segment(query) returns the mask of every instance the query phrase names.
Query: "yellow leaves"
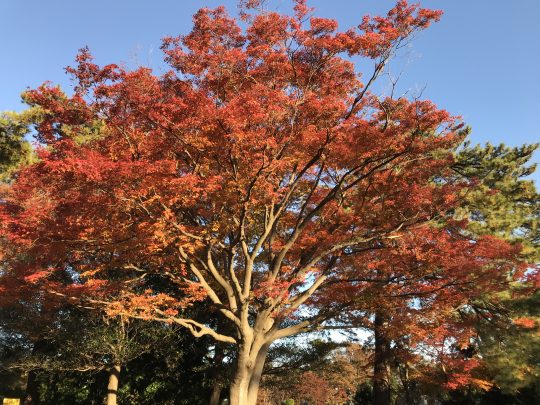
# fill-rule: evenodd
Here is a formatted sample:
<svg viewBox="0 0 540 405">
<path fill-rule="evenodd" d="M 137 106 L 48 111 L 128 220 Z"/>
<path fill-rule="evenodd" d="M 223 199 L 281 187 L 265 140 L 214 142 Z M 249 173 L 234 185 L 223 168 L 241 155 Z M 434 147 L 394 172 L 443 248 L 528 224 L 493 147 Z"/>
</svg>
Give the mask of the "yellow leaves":
<svg viewBox="0 0 540 405">
<path fill-rule="evenodd" d="M 487 391 L 491 390 L 494 386 L 494 384 L 486 380 L 475 378 L 471 378 L 471 383 L 481 389 L 485 391 Z"/>
<path fill-rule="evenodd" d="M 165 240 L 166 234 L 163 229 L 157 229 L 154 233 L 154 237 L 163 241 Z"/>
<path fill-rule="evenodd" d="M 174 242 L 177 236 L 168 229 L 168 224 L 164 221 L 160 221 L 149 225 L 151 233 L 151 242 L 147 246 L 147 250 L 150 252 L 156 252 L 160 251 L 169 246 Z"/>
<path fill-rule="evenodd" d="M 109 317 L 121 316 L 136 317 L 149 320 L 159 318 L 157 310 L 169 316 L 175 316 L 178 312 L 178 308 L 186 306 L 183 302 L 163 293 L 156 293 L 150 289 L 146 289 L 142 295 L 126 292 L 119 299 L 108 304 L 105 309 Z M 160 308 L 164 308 L 163 312 Z"/>
<path fill-rule="evenodd" d="M 90 279 L 85 282 L 85 286 L 87 287 L 91 287 L 96 288 L 103 286 L 108 283 L 106 282 L 108 281 L 96 279 Z"/>
<path fill-rule="evenodd" d="M 150 206 L 155 202 L 161 199 L 161 197 L 159 195 L 155 194 L 149 198 L 145 199 L 145 205 Z"/>
<path fill-rule="evenodd" d="M 163 216 L 165 220 L 169 221 L 175 218 L 174 212 L 169 208 L 167 208 L 169 207 L 165 208 L 163 212 Z"/>
<path fill-rule="evenodd" d="M 100 268 L 94 268 L 94 269 L 82 272 L 80 275 L 81 278 L 87 278 L 91 277 L 95 275 L 101 271 L 103 270 Z"/>
</svg>

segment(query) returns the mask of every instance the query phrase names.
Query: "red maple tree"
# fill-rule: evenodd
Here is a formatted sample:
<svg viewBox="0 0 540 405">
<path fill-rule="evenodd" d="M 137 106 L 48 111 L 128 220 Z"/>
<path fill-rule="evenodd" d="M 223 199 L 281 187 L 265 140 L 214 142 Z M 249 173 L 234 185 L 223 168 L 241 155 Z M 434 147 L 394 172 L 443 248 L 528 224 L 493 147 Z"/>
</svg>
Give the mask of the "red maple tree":
<svg viewBox="0 0 540 405">
<path fill-rule="evenodd" d="M 399 267 L 399 277 L 416 278 L 415 288 L 424 288 L 434 311 L 447 296 L 464 296 L 457 286 L 475 283 L 479 289 L 490 282 L 477 274 L 495 273 L 508 263 L 513 250 L 492 238 L 473 241 L 458 237 L 459 222 L 444 227 L 436 221 L 456 203 L 460 185 L 442 181 L 452 162 L 452 151 L 462 140 L 460 120 L 428 101 L 380 98 L 368 91 L 392 55 L 416 31 L 439 19 L 441 13 L 399 1 L 386 17 L 365 17 L 357 27 L 341 32 L 334 20 L 313 17 L 304 0 L 295 0 L 294 16 L 265 11 L 250 13 L 259 2 L 248 1 L 242 15 L 247 26 L 244 30 L 221 8 L 200 10 L 194 17 L 194 29 L 186 36 L 164 39 L 162 47 L 171 70 L 159 77 L 146 67 L 129 72 L 115 65 L 97 66 L 86 48 L 77 56 L 78 66 L 68 69 L 77 83 L 72 97 L 47 84 L 26 94 L 27 100 L 45 111 L 38 129 L 39 161 L 21 170 L 2 207 L 2 235 L 16 248 L 9 271 L 45 293 L 104 306 L 108 313 L 178 323 L 197 336 L 207 335 L 237 347 L 236 367 L 230 393 L 231 404 L 254 404 L 268 346 L 275 340 L 304 332 L 347 326 L 359 302 L 387 297 L 362 281 L 387 268 Z M 205 299 L 229 325 L 222 331 L 186 316 L 185 307 Z M 348 56 L 361 56 L 375 61 L 374 72 L 363 81 Z"/>
<path fill-rule="evenodd" d="M 472 311 L 475 300 L 505 288 L 512 278 L 522 278 L 526 266 L 517 259 L 520 248 L 491 237 L 477 239 L 466 233 L 455 221 L 439 218 L 435 224 L 426 224 L 391 241 L 379 244 L 378 249 L 352 256 L 349 275 L 338 281 L 337 289 L 348 298 L 341 296 L 341 302 L 357 302 L 356 306 L 341 314 L 341 318 L 352 324 L 372 330 L 374 347 L 373 401 L 378 405 L 390 402 L 392 375 L 401 379 L 407 395 L 407 385 L 412 379 L 453 389 L 463 385 L 472 384 L 486 389 L 489 383 L 479 377 L 481 362 L 464 354 L 477 334 L 474 321 L 469 317 L 462 315 Z M 398 370 L 406 374 L 400 376 Z"/>
</svg>

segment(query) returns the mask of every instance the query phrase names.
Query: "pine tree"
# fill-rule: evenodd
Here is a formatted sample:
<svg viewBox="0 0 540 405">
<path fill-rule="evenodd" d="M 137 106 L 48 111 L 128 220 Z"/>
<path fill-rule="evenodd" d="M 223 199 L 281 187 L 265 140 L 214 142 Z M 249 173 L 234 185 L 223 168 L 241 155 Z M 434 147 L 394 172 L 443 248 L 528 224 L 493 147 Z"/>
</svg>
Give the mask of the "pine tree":
<svg viewBox="0 0 540 405">
<path fill-rule="evenodd" d="M 466 147 L 457 156 L 455 171 L 477 183 L 465 196 L 464 203 L 457 215 L 469 218 L 469 231 L 479 235 L 495 234 L 513 243 L 519 243 L 523 246 L 522 255 L 532 265 L 525 278 L 504 293 L 488 297 L 475 303 L 474 311 L 478 318 L 479 349 L 494 383 L 504 392 L 515 394 L 527 387 L 540 396 L 540 337 L 538 333 L 540 322 L 537 264 L 540 259 L 539 241 L 540 198 L 533 181 L 529 177 L 537 167 L 529 162 L 539 145 L 524 145 L 520 147 L 495 146 L 488 144 L 484 146 Z"/>
<path fill-rule="evenodd" d="M 0 182 L 8 182 L 14 171 L 22 164 L 30 162 L 31 158 L 31 146 L 27 138 L 31 131 L 31 124 L 39 120 L 39 110 L 35 108 L 31 108 L 20 113 L 7 111 L 0 113 Z"/>
</svg>

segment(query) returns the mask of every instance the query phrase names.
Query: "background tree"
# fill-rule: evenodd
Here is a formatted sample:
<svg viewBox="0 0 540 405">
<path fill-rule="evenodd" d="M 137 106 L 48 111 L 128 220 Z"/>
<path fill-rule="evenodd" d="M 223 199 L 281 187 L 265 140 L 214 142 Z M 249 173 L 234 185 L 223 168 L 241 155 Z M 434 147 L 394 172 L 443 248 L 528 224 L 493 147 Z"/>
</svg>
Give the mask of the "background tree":
<svg viewBox="0 0 540 405">
<path fill-rule="evenodd" d="M 291 399 L 298 403 L 306 402 L 327 404 L 350 403 L 354 397 L 359 386 L 368 380 L 368 355 L 359 344 L 338 343 L 316 339 L 312 341 L 303 343 L 293 342 L 278 344 L 270 349 L 269 357 L 261 387 L 262 397 L 259 402 L 271 404 L 276 403 L 284 403 L 287 399 Z"/>
<path fill-rule="evenodd" d="M 458 177 L 466 180 L 470 184 L 463 196 L 461 206 L 450 214 L 460 219 L 465 218 L 468 222 L 467 231 L 471 236 L 496 235 L 513 243 L 523 245 L 522 255 L 524 260 L 532 264 L 527 275 L 513 283 L 508 283 L 505 292 L 490 295 L 489 290 L 468 301 L 466 306 L 455 307 L 455 313 L 442 320 L 447 323 L 468 324 L 473 333 L 465 343 L 465 349 L 458 345 L 453 356 L 454 360 L 460 358 L 470 364 L 466 373 L 448 365 L 438 372 L 434 372 L 433 368 L 423 366 L 424 359 L 415 355 L 408 336 L 401 333 L 403 329 L 394 330 L 391 324 L 396 322 L 394 316 L 386 316 L 391 325 L 382 325 L 379 333 L 388 336 L 387 345 L 392 344 L 394 348 L 385 351 L 386 356 L 379 366 L 387 372 L 387 382 L 382 389 L 387 402 L 391 395 L 391 379 L 398 383 L 394 385 L 394 395 L 407 397 L 409 390 L 414 386 L 434 392 L 429 386 L 435 387 L 443 382 L 451 384 L 451 388 L 456 389 L 455 378 L 467 383 L 461 384 L 469 387 L 468 392 L 473 392 L 470 383 L 489 391 L 492 382 L 499 385 L 502 376 L 524 381 L 535 374 L 534 366 L 526 365 L 534 362 L 532 352 L 527 355 L 522 351 L 513 356 L 508 352 L 515 342 L 523 342 L 520 348 L 529 347 L 525 342 L 534 341 L 535 315 L 531 305 L 527 310 L 526 302 L 534 303 L 534 278 L 537 274 L 534 265 L 538 260 L 538 195 L 532 181 L 526 179 L 534 170 L 536 166 L 528 164 L 537 145 L 527 145 L 515 148 L 487 145 L 483 147 L 466 145 L 457 153 L 454 169 Z M 526 363 L 515 362 L 516 369 L 506 366 L 504 374 L 500 372 L 501 363 L 489 365 L 497 357 L 501 359 L 518 358 Z M 482 354 L 484 365 L 491 369 L 491 374 L 477 362 L 477 367 L 470 368 L 473 358 L 479 355 L 478 349 Z M 525 324 L 528 328 L 515 326 L 512 317 Z M 423 344 L 434 343 L 430 336 Z M 522 308 L 523 313 L 516 312 L 516 308 Z M 454 372 L 454 381 L 448 377 Z M 505 346 L 503 335 L 508 339 Z M 423 369 L 424 376 L 417 373 Z M 411 318 L 410 323 L 415 324 L 415 320 Z M 515 345 L 517 352 L 520 344 Z M 440 368 L 442 363 L 435 363 Z"/>
<path fill-rule="evenodd" d="M 406 402 L 411 402 L 416 386 L 434 392 L 429 386 L 435 387 L 445 383 L 451 390 L 461 385 L 473 385 L 487 389 L 491 386 L 478 361 L 462 354 L 461 345 L 477 340 L 478 330 L 473 316 L 486 316 L 476 312 L 491 311 L 488 318 L 493 318 L 495 309 L 503 304 L 498 293 L 494 297 L 492 287 L 477 289 L 464 296 L 458 293 L 457 297 L 441 295 L 435 301 L 426 294 L 426 286 L 438 288 L 429 272 L 422 275 L 418 273 L 416 278 L 404 277 L 390 261 L 387 265 L 382 261 L 373 277 L 357 280 L 374 284 L 370 289 L 377 292 L 370 295 L 376 297 L 372 310 L 373 322 L 369 318 L 369 310 L 359 321 L 359 325 L 373 330 L 374 357 L 373 403 L 386 403 L 404 397 Z M 464 190 L 459 208 L 450 210 L 440 221 L 467 220 L 466 237 L 473 239 L 486 235 L 496 235 L 513 243 L 520 242 L 525 245 L 522 254 L 524 262 L 535 263 L 534 252 L 538 251 L 533 241 L 537 236 L 537 195 L 532 182 L 523 179 L 535 169 L 526 164 L 537 146 L 525 146 L 518 148 L 494 147 L 490 145 L 471 148 L 467 143 L 458 153 L 453 167 L 455 172 L 444 180 L 435 178 L 434 181 L 467 181 L 468 187 Z M 515 268 L 508 267 L 509 274 L 501 273 L 497 277 L 502 286 L 494 290 L 523 288 L 525 279 L 521 278 L 513 286 L 510 282 Z M 447 256 L 457 256 L 453 246 L 439 246 L 439 254 L 445 250 Z M 446 288 L 445 283 L 452 287 L 452 272 L 439 286 Z M 400 251 L 397 258 L 404 264 L 409 252 Z M 436 347 L 458 348 L 447 352 L 441 351 Z M 390 257 L 389 248 L 385 246 L 382 256 Z M 360 301 L 359 306 L 365 308 L 370 306 L 370 302 Z M 439 359 L 430 365 L 426 362 L 426 358 Z M 446 371 L 436 372 L 432 366 L 441 367 Z M 469 288 L 465 285 L 460 285 L 461 293 Z M 418 263 L 408 261 L 408 266 L 415 267 Z M 385 302 L 381 304 L 378 297 L 385 296 Z M 526 288 L 524 294 L 528 295 L 532 289 Z M 457 230 L 450 225 L 451 232 Z M 460 238 L 461 230 L 455 235 Z M 486 299 L 490 299 L 490 304 L 486 304 Z"/>
<path fill-rule="evenodd" d="M 31 130 L 31 124 L 34 123 L 39 115 L 39 109 L 29 109 L 21 113 L 9 112 L 4 112 L 0 113 L 0 181 L 4 183 L 8 182 L 13 172 L 20 166 L 31 161 L 31 146 L 27 138 L 30 134 Z"/>
<path fill-rule="evenodd" d="M 479 234 L 495 234 L 523 247 L 522 254 L 531 265 L 526 276 L 510 286 L 505 292 L 494 296 L 487 295 L 473 304 L 474 313 L 477 318 L 478 337 L 474 344 L 486 363 L 487 372 L 496 386 L 495 393 L 499 390 L 507 394 L 515 394 L 523 390 L 525 403 L 539 397 L 539 386 L 534 382 L 538 380 L 538 339 L 537 332 L 540 325 L 538 315 L 538 264 L 540 257 L 539 238 L 540 199 L 534 183 L 528 176 L 534 172 L 537 166 L 529 162 L 538 145 L 526 145 L 519 147 L 495 146 L 488 144 L 483 147 L 466 147 L 458 156 L 455 169 L 461 174 L 478 183 L 466 196 L 466 202 L 457 215 L 468 216 L 470 220 L 469 231 Z"/>
<path fill-rule="evenodd" d="M 32 150 L 28 139 L 31 132 L 31 125 L 39 119 L 39 109 L 35 108 L 20 113 L 10 112 L 0 112 L 0 205 L 5 203 L 4 197 L 16 173 L 17 169 L 33 160 Z M 13 292 L 0 289 L 1 296 L 0 303 L 0 354 L 2 363 L 28 350 L 28 341 L 20 334 L 24 319 L 28 321 L 27 314 L 31 313 L 35 314 L 35 308 L 22 304 L 22 300 L 17 300 Z M 18 373 L 8 370 L 4 367 L 0 367 L 3 381 L 13 381 L 9 388 L 4 385 L 3 390 L 7 389 L 11 395 L 18 394 L 24 390 L 25 378 Z M 0 252 L 0 276 L 5 274 L 7 265 L 4 259 L 10 245 L 3 244 L 3 248 Z M 35 330 L 30 321 L 25 327 L 26 332 L 30 329 Z M 7 307 L 1 304 L 10 301 Z M 11 284 L 10 288 L 15 286 Z"/>
</svg>

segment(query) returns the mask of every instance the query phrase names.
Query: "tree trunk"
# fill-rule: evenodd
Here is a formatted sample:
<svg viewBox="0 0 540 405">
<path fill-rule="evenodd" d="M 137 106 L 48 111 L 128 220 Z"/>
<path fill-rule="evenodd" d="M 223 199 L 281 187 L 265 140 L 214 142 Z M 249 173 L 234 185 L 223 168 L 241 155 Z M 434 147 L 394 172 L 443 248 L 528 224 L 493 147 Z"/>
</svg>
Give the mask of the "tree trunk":
<svg viewBox="0 0 540 405">
<path fill-rule="evenodd" d="M 413 399 L 412 399 L 410 383 L 408 373 L 408 366 L 405 364 L 400 372 L 401 374 L 401 379 L 404 391 L 405 401 L 406 405 L 407 404 L 413 403 Z"/>
<path fill-rule="evenodd" d="M 269 347 L 269 344 L 264 344 L 261 348 L 256 357 L 248 389 L 248 405 L 255 405 L 257 401 L 258 393 L 259 388 L 265 362 Z"/>
<path fill-rule="evenodd" d="M 221 375 L 223 372 L 223 348 L 218 342 L 215 347 L 215 352 L 213 360 L 213 369 L 211 375 L 213 381 L 213 385 L 209 403 L 209 405 L 219 405 L 220 401 L 221 393 L 223 390 L 223 381 Z"/>
<path fill-rule="evenodd" d="M 28 374 L 26 388 L 26 394 L 24 402 L 25 405 L 39 405 L 40 401 L 39 394 L 39 388 L 37 378 L 37 373 L 34 371 L 30 371 Z"/>
<path fill-rule="evenodd" d="M 219 382 L 215 382 L 213 386 L 212 391 L 210 398 L 209 405 L 219 405 L 220 397 L 221 397 L 222 387 L 220 383 Z"/>
<path fill-rule="evenodd" d="M 256 404 L 260 381 L 268 350 L 269 344 L 265 344 L 261 346 L 254 345 L 250 348 L 242 347 L 239 348 L 239 354 L 236 367 L 236 373 L 230 388 L 230 405 L 254 405 Z"/>
<path fill-rule="evenodd" d="M 28 373 L 27 380 L 25 396 L 23 403 L 26 405 L 39 405 L 40 401 L 39 384 L 37 380 L 37 372 L 33 370 Z M 33 345 L 32 351 L 32 355 L 34 356 L 40 353 L 45 353 L 49 347 L 47 340 L 40 338 L 35 341 Z"/>
<path fill-rule="evenodd" d="M 59 378 L 58 373 L 54 373 L 52 379 L 51 385 L 49 389 L 52 391 L 52 397 L 51 399 L 52 403 L 56 404 L 60 403 L 60 393 L 58 388 Z"/>
<path fill-rule="evenodd" d="M 119 379 L 121 368 L 119 365 L 115 365 L 110 369 L 109 374 L 109 378 L 107 390 L 107 405 L 117 405 L 117 395 Z"/>
<path fill-rule="evenodd" d="M 237 366 L 236 374 L 231 385 L 230 390 L 230 405 L 248 405 L 248 390 L 250 377 L 248 368 L 244 366 Z"/>
<path fill-rule="evenodd" d="M 385 318 L 383 314 L 378 311 L 375 315 L 374 327 L 375 343 L 374 365 L 373 384 L 373 405 L 389 405 L 391 400 L 389 368 L 390 347 L 390 343 L 386 336 L 384 328 L 385 324 Z"/>
</svg>

